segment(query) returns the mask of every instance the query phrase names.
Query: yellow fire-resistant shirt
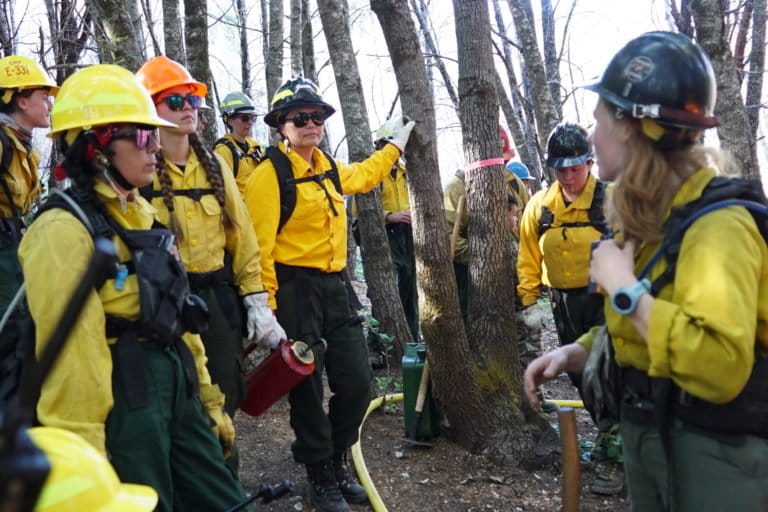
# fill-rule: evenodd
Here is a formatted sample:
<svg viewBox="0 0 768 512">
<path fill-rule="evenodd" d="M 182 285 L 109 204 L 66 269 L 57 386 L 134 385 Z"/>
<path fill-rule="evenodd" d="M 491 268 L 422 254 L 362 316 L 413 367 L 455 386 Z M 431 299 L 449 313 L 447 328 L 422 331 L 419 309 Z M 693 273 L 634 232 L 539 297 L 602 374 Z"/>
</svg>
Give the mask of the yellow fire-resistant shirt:
<svg viewBox="0 0 768 512">
<path fill-rule="evenodd" d="M 2 173 L 1 179 L 6 182 L 16 208 L 21 215 L 28 213 L 40 195 L 41 189 L 38 173 L 40 157 L 36 149 L 32 148 L 28 149 L 18 138 L 13 130 L 4 124 L 0 129 L 4 130 L 12 145 L 12 148 L 0 148 L 0 155 L 7 150 L 13 152 L 8 171 Z M 4 218 L 11 218 L 13 212 L 4 190 L 0 187 L 0 215 Z"/>
<path fill-rule="evenodd" d="M 588 223 L 590 219 L 588 214 L 597 182 L 595 177 L 590 174 L 586 184 L 580 195 L 572 202 L 566 206 L 559 182 L 553 183 L 548 189 L 537 192 L 527 205 L 520 221 L 520 242 L 517 269 L 519 279 L 518 292 L 524 307 L 535 303 L 539 296 L 542 283 L 553 288 L 564 289 L 587 287 L 591 243 L 600 239 L 601 233 L 593 226 L 575 227 L 561 227 L 566 223 Z M 553 225 L 539 238 L 539 221 L 542 211 L 542 206 L 548 207 L 554 215 Z"/>
<path fill-rule="evenodd" d="M 337 215 L 333 214 L 325 193 L 319 184 L 312 182 L 296 184 L 296 207 L 281 231 L 277 233 L 280 216 L 280 195 L 277 174 L 269 159 L 262 162 L 253 174 L 246 187 L 245 199 L 252 218 L 261 251 L 262 280 L 268 293 L 271 307 L 276 310 L 275 296 L 278 286 L 275 271 L 275 261 L 287 265 L 315 268 L 325 272 L 338 272 L 346 267 L 347 234 L 345 205 L 343 196 L 337 192 L 331 180 L 326 178 L 323 183 L 333 202 Z M 399 150 L 393 144 L 387 144 L 382 150 L 376 151 L 365 161 L 351 164 L 336 162 L 343 192 L 347 194 L 368 192 L 379 183 L 389 171 L 399 156 Z M 280 142 L 279 147 L 291 162 L 294 177 L 299 178 L 324 173 L 332 168 L 322 151 L 314 150 L 311 165 L 294 151 L 286 152 L 285 146 Z"/>
<path fill-rule="evenodd" d="M 402 211 L 410 210 L 410 203 L 407 185 L 407 176 L 405 166 L 398 164 L 393 178 L 392 171 L 388 172 L 381 184 L 381 199 L 384 217 L 390 213 L 396 213 Z"/>
<path fill-rule="evenodd" d="M 229 167 L 219 159 L 221 163 L 225 194 L 225 203 L 236 224 L 236 228 L 224 230 L 222 209 L 213 194 L 204 194 L 199 201 L 183 195 L 175 195 L 174 202 L 175 214 L 181 225 L 184 239 L 178 242 L 181 257 L 187 271 L 193 273 L 209 273 L 223 268 L 225 252 L 231 255 L 235 283 L 241 296 L 263 291 L 259 259 L 259 247 L 251 226 L 251 221 Z M 165 160 L 174 190 L 195 189 L 211 189 L 205 170 L 191 150 L 183 171 L 172 162 Z M 161 223 L 170 227 L 170 216 L 161 196 L 152 199 Z M 158 192 L 161 188 L 156 176 L 153 187 Z"/>
<path fill-rule="evenodd" d="M 53 371 L 43 385 L 37 411 L 40 423 L 69 430 L 81 436 L 102 453 L 106 455 L 104 423 L 113 406 L 112 379 L 112 359 L 108 345 L 116 340 L 106 338 L 105 314 L 136 320 L 140 311 L 138 282 L 135 274 L 129 274 L 122 290 L 117 290 L 113 279 L 108 280 L 98 292 L 92 291 L 81 314 L 70 335 Z M 40 355 L 72 292 L 78 285 L 94 250 L 93 239 L 81 221 L 66 210 L 57 208 L 46 211 L 31 225 L 20 245 L 19 257 L 25 278 L 27 299 L 36 329 L 36 354 Z M 94 188 L 110 216 L 125 229 L 150 229 L 155 218 L 152 206 L 140 197 L 126 204 L 126 212 L 122 212 L 116 192 L 104 182 L 98 181 Z M 203 345 L 199 336 L 186 333 L 184 339 L 194 357 L 201 389 L 211 386 Z M 132 260 L 127 247 L 116 235 L 114 241 L 120 262 Z"/>
<path fill-rule="evenodd" d="M 384 218 L 391 213 L 410 210 L 410 203 L 407 186 L 407 176 L 405 167 L 397 163 L 395 171 L 391 170 L 386 175 L 384 179 L 381 183 L 381 199 L 383 214 Z M 357 217 L 358 212 L 354 195 L 351 202 L 351 212 L 353 217 Z M 393 171 L 395 175 L 393 178 Z"/>
<path fill-rule="evenodd" d="M 715 403 L 726 403 L 735 398 L 745 386 L 754 364 L 756 339 L 762 354 L 768 351 L 768 249 L 750 213 L 742 207 L 727 207 L 704 215 L 693 223 L 686 232 L 681 245 L 674 281 L 662 289 L 655 299 L 648 321 L 649 328 L 647 344 L 627 318 L 617 313 L 606 300 L 605 315 L 609 332 L 612 336 L 617 364 L 645 371 L 652 377 L 671 378 L 680 387 L 696 397 Z M 677 207 L 699 198 L 705 186 L 716 174 L 712 169 L 701 169 L 685 181 L 674 197 L 671 207 Z M 661 243 L 639 245 L 635 257 L 635 271 L 638 275 Z M 652 281 L 661 275 L 667 266 L 662 257 L 647 276 Z M 589 350 L 595 333 L 595 328 L 577 340 Z"/>
<path fill-rule="evenodd" d="M 453 233 L 454 226 L 457 220 L 458 207 L 461 200 L 466 194 L 465 178 L 462 171 L 461 175 L 454 176 L 447 184 L 444 190 L 444 209 L 449 235 Z M 521 211 L 530 200 L 530 196 L 523 182 L 511 172 L 505 172 L 504 176 L 507 187 L 506 193 L 516 197 Z M 461 263 L 468 264 L 469 250 L 467 235 L 467 211 L 465 206 L 464 212 L 459 222 L 461 223 L 455 249 L 454 260 Z M 519 232 L 513 232 L 513 238 L 519 238 Z"/>
<path fill-rule="evenodd" d="M 262 145 L 255 139 L 249 136 L 245 137 L 246 150 L 237 142 L 231 134 L 227 134 L 221 138 L 226 139 L 239 151 L 240 156 L 237 169 L 234 168 L 234 158 L 231 149 L 226 144 L 222 143 L 217 144 L 214 149 L 215 153 L 222 157 L 234 174 L 238 188 L 241 194 L 244 194 L 246 184 L 251 174 L 256 168 L 263 153 Z"/>
</svg>

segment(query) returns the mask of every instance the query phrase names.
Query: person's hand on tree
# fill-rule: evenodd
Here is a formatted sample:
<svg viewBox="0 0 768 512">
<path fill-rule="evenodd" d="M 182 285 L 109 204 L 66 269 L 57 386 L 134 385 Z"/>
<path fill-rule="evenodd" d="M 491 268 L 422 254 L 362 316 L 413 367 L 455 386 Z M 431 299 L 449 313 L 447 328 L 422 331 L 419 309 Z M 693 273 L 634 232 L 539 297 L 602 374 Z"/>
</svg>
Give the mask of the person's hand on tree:
<svg viewBox="0 0 768 512">
<path fill-rule="evenodd" d="M 402 223 L 411 224 L 411 214 L 409 210 L 406 210 L 398 212 L 390 212 L 386 217 L 386 223 L 390 224 L 397 223 Z"/>
</svg>

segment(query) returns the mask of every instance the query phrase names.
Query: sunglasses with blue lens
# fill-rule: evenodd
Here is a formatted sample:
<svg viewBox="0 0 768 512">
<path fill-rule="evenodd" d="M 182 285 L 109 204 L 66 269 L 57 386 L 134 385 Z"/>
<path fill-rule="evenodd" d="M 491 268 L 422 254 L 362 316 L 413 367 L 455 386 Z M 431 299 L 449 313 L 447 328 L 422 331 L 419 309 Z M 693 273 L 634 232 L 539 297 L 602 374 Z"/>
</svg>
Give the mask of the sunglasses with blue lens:
<svg viewBox="0 0 768 512">
<path fill-rule="evenodd" d="M 203 98 L 200 96 L 192 94 L 183 95 L 179 94 L 171 94 L 161 99 L 160 102 L 165 102 L 171 111 L 179 111 L 183 110 L 185 101 L 193 109 L 199 109 L 202 104 Z"/>
</svg>

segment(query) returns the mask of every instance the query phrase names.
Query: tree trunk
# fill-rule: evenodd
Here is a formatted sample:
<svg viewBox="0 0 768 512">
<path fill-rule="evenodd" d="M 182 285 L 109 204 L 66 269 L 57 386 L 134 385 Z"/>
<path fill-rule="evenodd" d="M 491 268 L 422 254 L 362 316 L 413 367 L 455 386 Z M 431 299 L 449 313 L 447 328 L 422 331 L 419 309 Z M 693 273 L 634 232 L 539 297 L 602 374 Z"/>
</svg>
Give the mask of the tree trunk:
<svg viewBox="0 0 768 512">
<path fill-rule="evenodd" d="M 140 38 L 136 36 L 141 27 L 134 27 L 133 20 L 131 13 L 134 9 L 127 8 L 126 2 L 115 0 L 87 0 L 95 22 L 95 38 L 99 49 L 99 53 L 102 62 L 118 64 L 127 68 L 132 71 L 136 71 L 146 61 L 146 55 L 144 47 L 140 45 Z M 129 3 L 135 4 L 136 0 L 125 0 Z"/>
<path fill-rule="evenodd" d="M 52 0 L 45 0 L 51 37 L 51 42 L 56 66 L 55 79 L 59 85 L 76 70 L 78 61 L 90 38 L 92 31 L 92 21 L 88 6 L 84 9 L 82 17 L 78 16 L 76 3 L 68 0 L 61 0 L 56 3 Z M 57 183 L 51 170 L 60 159 L 60 140 L 53 144 L 46 169 L 40 173 L 41 182 L 47 182 L 49 190 L 56 187 Z"/>
<path fill-rule="evenodd" d="M 45 0 L 48 16 L 51 41 L 56 67 L 55 80 L 60 84 L 75 71 L 80 57 L 85 48 L 90 36 L 92 22 L 89 10 L 86 6 L 82 17 L 78 16 L 76 3 L 68 0 L 62 0 L 58 2 L 51 0 Z"/>
<path fill-rule="evenodd" d="M 537 188 L 541 185 L 542 173 L 542 156 L 535 133 L 534 120 L 527 118 L 522 102 L 522 98 L 519 92 L 517 79 L 512 65 L 511 46 L 508 38 L 504 37 L 502 41 L 503 54 L 501 57 L 504 63 L 511 92 L 514 117 L 510 120 L 505 110 L 505 116 L 518 145 L 521 161 L 527 165 L 532 175 L 536 178 Z M 493 0 L 494 13 L 498 32 L 502 34 L 506 34 L 505 24 L 498 0 Z M 504 106 L 503 100 L 501 100 L 503 110 Z"/>
<path fill-rule="evenodd" d="M 544 56 L 544 61 L 548 85 L 558 118 L 562 118 L 561 107 L 561 79 L 559 69 L 559 60 L 555 40 L 555 23 L 554 14 L 550 0 L 541 0 L 542 18 L 542 25 Z"/>
<path fill-rule="evenodd" d="M 271 103 L 271 98 L 282 83 L 283 77 L 282 66 L 283 68 L 283 39 L 284 35 L 283 22 L 283 4 L 282 0 L 270 0 L 269 5 L 269 36 L 268 53 L 266 61 L 267 101 Z"/>
<path fill-rule="evenodd" d="M 466 175 L 469 246 L 469 290 L 468 335 L 478 368 L 476 385 L 483 388 L 484 402 L 483 411 L 488 430 L 489 450 L 499 459 L 523 460 L 528 456 L 546 422 L 539 418 L 536 429 L 526 428 L 526 415 L 533 413 L 522 392 L 522 378 L 517 350 L 513 349 L 516 336 L 514 302 L 515 298 L 514 271 L 511 250 L 511 235 L 505 223 L 507 208 L 502 164 L 469 171 Z M 501 153 L 497 133 L 498 105 L 495 93 L 490 24 L 487 0 L 454 0 L 459 67 L 460 116 L 466 162 L 476 162 L 499 157 Z"/>
<path fill-rule="evenodd" d="M 154 19 L 152 13 L 152 2 L 149 0 L 140 0 L 143 13 L 146 20 L 146 24 L 155 55 L 161 55 L 162 51 L 161 46 L 155 32 L 154 24 Z"/>
<path fill-rule="evenodd" d="M 186 53 L 184 47 L 184 20 L 179 8 L 179 0 L 162 0 L 163 14 L 163 27 L 165 54 L 167 57 L 180 63 L 186 66 Z"/>
<path fill-rule="evenodd" d="M 736 16 L 740 16 L 737 31 L 733 54 L 739 83 L 741 85 L 744 77 L 746 64 L 748 59 L 745 58 L 745 50 L 752 18 L 753 0 L 746 0 L 741 10 L 736 12 Z"/>
<path fill-rule="evenodd" d="M 509 5 L 515 25 L 526 70 L 526 79 L 530 81 L 529 89 L 535 114 L 537 130 L 534 132 L 539 140 L 538 147 L 544 147 L 542 143 L 560 120 L 547 83 L 547 76 L 540 53 L 532 20 L 527 13 L 530 9 L 530 1 L 508 0 Z M 549 169 L 545 169 L 549 183 L 554 182 L 554 177 Z"/>
<path fill-rule="evenodd" d="M 394 337 L 394 356 L 398 362 L 403 355 L 403 344 L 413 341 L 399 296 L 385 232 L 379 191 L 378 187 L 371 192 L 356 195 L 361 243 L 361 251 L 368 292 L 377 319 L 381 322 L 382 330 Z M 342 108 L 350 161 L 359 161 L 368 157 L 372 150 L 371 132 L 366 110 L 364 97 L 348 24 L 348 8 L 346 0 L 318 0 L 319 12 L 333 67 Z"/>
<path fill-rule="evenodd" d="M 757 141 L 757 133 L 759 125 L 759 115 L 761 107 L 761 97 L 765 57 L 766 21 L 766 0 L 753 0 L 753 26 L 749 67 L 750 72 L 747 82 L 746 107 L 752 139 Z"/>
<path fill-rule="evenodd" d="M 435 64 L 440 72 L 447 92 L 456 110 L 459 108 L 459 101 L 452 80 L 438 51 L 425 14 L 427 10 L 422 0 L 418 0 L 421 2 L 417 5 L 416 0 L 412 0 L 411 4 L 414 12 L 419 22 L 421 33 L 425 43 L 427 51 L 433 56 Z"/>
<path fill-rule="evenodd" d="M 146 50 L 147 46 L 144 32 L 143 25 L 139 3 L 144 0 L 133 0 L 120 3 L 126 10 L 131 22 L 131 26 L 133 27 L 133 37 L 137 40 L 136 43 L 138 47 L 142 49 L 143 60 L 139 66 L 146 60 Z"/>
<path fill-rule="evenodd" d="M 290 25 L 290 47 L 291 69 L 291 74 L 295 76 L 303 73 L 302 44 L 302 28 L 303 24 L 301 4 L 303 0 L 291 0 Z"/>
<path fill-rule="evenodd" d="M 251 66 L 250 59 L 250 54 L 248 46 L 247 13 L 244 0 L 236 0 L 236 5 L 238 21 L 238 28 L 240 44 L 241 80 L 241 87 L 243 92 L 250 97 L 251 93 L 251 83 L 250 70 Z"/>
<path fill-rule="evenodd" d="M 694 32 L 691 11 L 689 6 L 690 0 L 680 0 L 680 9 L 677 9 L 676 0 L 670 0 L 669 3 L 671 16 L 678 31 L 691 38 L 694 36 Z"/>
<path fill-rule="evenodd" d="M 309 0 L 301 0 L 302 22 L 301 40 L 302 52 L 302 65 L 304 76 L 316 83 L 318 82 L 315 60 L 314 45 L 314 37 L 311 19 L 312 18 L 309 5 Z"/>
<path fill-rule="evenodd" d="M 207 24 L 207 0 L 185 0 L 184 3 L 186 24 L 185 41 L 187 56 L 187 68 L 194 78 L 208 86 L 207 103 L 211 105 L 215 103 L 213 93 L 213 79 L 210 67 Z M 216 114 L 214 108 L 200 109 L 199 114 L 200 122 L 203 123 L 201 135 L 204 143 L 210 145 L 217 139 Z"/>
<path fill-rule="evenodd" d="M 271 100 L 276 90 L 282 85 L 283 77 L 283 4 L 282 0 L 269 0 L 269 27 L 267 32 L 268 36 L 268 43 L 265 47 L 267 52 L 265 58 L 267 113 L 271 108 Z M 276 144 L 278 140 L 278 135 L 275 130 L 271 130 L 270 140 L 272 144 Z"/>
<path fill-rule="evenodd" d="M 553 447 L 558 440 L 545 421 L 520 402 L 519 369 L 507 368 L 517 356 L 508 354 L 513 326 L 507 332 L 503 347 L 481 355 L 472 353 L 461 317 L 453 275 L 446 223 L 442 210 L 442 194 L 439 181 L 434 170 L 438 167 L 434 105 L 427 86 L 427 78 L 414 23 L 409 14 L 406 0 L 371 0 L 371 5 L 379 20 L 389 49 L 400 91 L 403 112 L 419 121 L 408 145 L 409 183 L 414 223 L 414 242 L 422 303 L 422 329 L 426 340 L 434 385 L 451 425 L 452 434 L 458 443 L 475 452 L 484 450 L 498 460 L 520 460 L 532 454 L 533 438 L 546 432 Z M 481 34 L 487 44 L 485 53 L 490 59 L 490 35 L 485 1 L 455 0 L 454 5 L 457 22 L 457 33 L 464 39 L 464 29 L 458 29 L 474 11 L 486 10 L 485 35 L 474 27 L 473 38 Z M 495 110 L 483 109 L 489 116 L 484 121 L 483 133 L 488 136 L 480 143 L 489 148 L 487 154 L 500 154 Z M 472 107 L 466 80 L 460 69 L 459 93 L 461 112 Z M 487 97 L 496 98 L 492 82 L 486 81 L 483 91 Z M 502 188 L 501 170 L 497 167 L 496 173 L 490 173 L 498 181 L 497 196 Z M 524 426 L 525 414 L 530 414 L 537 427 Z M 460 63 L 464 58 L 466 41 L 459 40 Z M 490 64 L 482 71 L 489 79 L 493 68 Z M 509 319 L 493 318 L 505 326 L 510 324 Z M 500 358 L 490 364 L 486 362 L 498 354 Z M 501 216 L 501 204 L 493 208 Z M 488 342 L 480 341 L 479 345 L 485 349 Z M 511 272 L 511 263 L 507 257 L 507 266 Z"/>
<path fill-rule="evenodd" d="M 422 29 L 421 39 L 427 73 L 428 84 L 434 98 L 435 87 L 434 74 L 434 68 L 437 66 L 436 61 L 441 58 L 428 50 L 427 42 L 423 32 L 425 28 L 421 27 Z M 429 12 L 425 0 L 418 0 L 418 5 L 414 5 L 414 1 L 412 0 L 411 5 L 419 20 L 429 20 Z M 458 110 L 458 102 L 454 100 L 454 106 L 455 110 Z M 428 33 L 431 34 L 433 30 L 429 30 Z M 451 89 L 454 90 L 452 83 L 451 84 Z"/>
<path fill-rule="evenodd" d="M 755 140 L 750 131 L 746 109 L 740 91 L 735 63 L 729 48 L 722 9 L 718 0 L 694 0 L 690 5 L 693 15 L 698 41 L 711 58 L 715 73 L 718 91 L 715 113 L 721 124 L 718 131 L 722 147 L 728 150 L 739 159 L 742 169 L 742 175 L 749 178 L 759 178 L 759 167 L 757 161 Z"/>
<path fill-rule="evenodd" d="M 261 16 L 262 42 L 262 58 L 264 66 L 265 78 L 266 80 L 268 71 L 267 66 L 269 54 L 269 17 L 270 13 L 268 0 L 260 0 Z M 267 105 L 271 101 L 271 97 L 267 93 Z"/>
<path fill-rule="evenodd" d="M 0 0 L 0 45 L 2 48 L 3 57 L 16 54 L 16 42 L 15 37 L 16 31 L 16 27 L 14 19 L 14 12 L 15 0 Z"/>
</svg>

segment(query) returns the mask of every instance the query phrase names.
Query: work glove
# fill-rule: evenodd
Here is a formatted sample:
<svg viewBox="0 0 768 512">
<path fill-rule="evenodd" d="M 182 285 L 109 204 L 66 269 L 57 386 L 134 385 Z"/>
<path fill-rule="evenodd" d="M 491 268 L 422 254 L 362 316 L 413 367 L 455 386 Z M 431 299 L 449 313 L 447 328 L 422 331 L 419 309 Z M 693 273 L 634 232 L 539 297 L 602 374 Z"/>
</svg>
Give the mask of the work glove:
<svg viewBox="0 0 768 512">
<path fill-rule="evenodd" d="M 201 400 L 209 416 L 214 434 L 220 442 L 225 460 L 231 456 L 235 442 L 235 433 L 233 424 L 229 415 L 223 409 L 225 398 L 218 385 L 211 385 L 201 388 L 200 395 Z"/>
<path fill-rule="evenodd" d="M 528 306 L 519 313 L 525 325 L 531 329 L 538 331 L 542 330 L 546 325 L 547 314 L 540 309 L 532 306 Z"/>
<path fill-rule="evenodd" d="M 383 139 L 393 144 L 403 153 L 411 132 L 416 123 L 404 116 L 399 116 L 388 119 L 377 133 L 381 134 Z"/>
<path fill-rule="evenodd" d="M 268 304 L 268 294 L 264 292 L 247 295 L 242 298 L 247 312 L 247 326 L 248 340 L 256 342 L 259 346 L 275 349 L 278 345 L 280 341 L 286 339 L 287 335 L 282 327 L 278 322 Z"/>
</svg>

